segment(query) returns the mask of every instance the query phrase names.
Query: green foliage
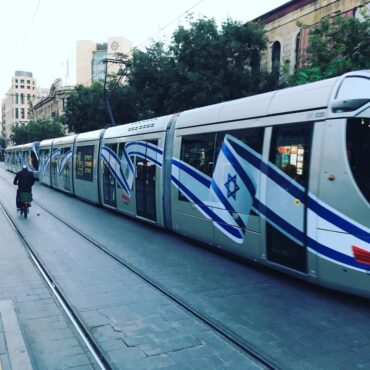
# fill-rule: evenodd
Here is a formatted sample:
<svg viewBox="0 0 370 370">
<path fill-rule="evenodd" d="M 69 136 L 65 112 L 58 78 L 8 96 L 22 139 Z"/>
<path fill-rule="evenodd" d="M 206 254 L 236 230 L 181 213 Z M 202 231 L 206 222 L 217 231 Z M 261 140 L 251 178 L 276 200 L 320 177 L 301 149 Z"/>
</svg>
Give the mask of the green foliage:
<svg viewBox="0 0 370 370">
<path fill-rule="evenodd" d="M 103 85 L 99 82 L 92 84 L 92 86 L 88 87 L 81 85 L 76 86 L 74 90 L 68 98 L 65 110 L 65 113 L 62 117 L 62 123 L 67 127 L 70 132 L 78 133 L 95 130 L 106 126 L 109 121 L 105 107 Z"/>
<path fill-rule="evenodd" d="M 64 136 L 64 129 L 60 121 L 56 119 L 52 120 L 44 119 L 46 120 L 35 121 L 31 121 L 26 125 L 13 126 L 12 131 L 10 138 L 16 145 L 18 145 L 57 137 Z"/>
<path fill-rule="evenodd" d="M 143 51 L 137 49 L 133 51 L 132 59 L 123 85 L 117 85 L 114 77 L 107 85 L 107 93 L 114 118 L 117 124 L 125 123 L 173 113 L 184 110 L 250 95 L 273 88 L 277 83 L 259 70 L 260 58 L 267 41 L 262 25 L 255 23 L 242 24 L 229 19 L 218 28 L 215 20 L 203 18 L 196 20 L 189 19 L 188 27 L 181 26 L 175 31 L 168 47 L 160 42 L 155 42 Z M 104 101 L 104 89 L 102 84 L 95 84 L 90 87 L 77 86 L 69 98 L 66 107 L 63 122 L 69 130 L 77 133 L 105 127 L 109 122 Z"/>
<path fill-rule="evenodd" d="M 354 17 L 343 18 L 339 16 L 334 18 L 324 18 L 321 23 L 311 30 L 309 34 L 309 45 L 306 51 L 306 56 L 304 61 L 305 67 L 298 70 L 293 79 L 294 84 L 300 84 L 332 77 L 337 76 L 352 70 L 366 69 L 370 68 L 370 45 L 368 41 L 370 36 L 370 19 L 365 15 L 362 21 Z"/>
<path fill-rule="evenodd" d="M 166 106 L 167 112 L 173 112 L 211 104 L 253 94 L 259 91 L 260 83 L 259 64 L 261 51 L 266 47 L 266 39 L 261 25 L 253 23 L 243 24 L 229 19 L 223 23 L 220 30 L 213 19 L 199 19 L 190 23 L 190 28 L 179 27 L 173 36 L 173 40 L 170 46 L 170 52 L 173 57 L 171 80 Z"/>
</svg>

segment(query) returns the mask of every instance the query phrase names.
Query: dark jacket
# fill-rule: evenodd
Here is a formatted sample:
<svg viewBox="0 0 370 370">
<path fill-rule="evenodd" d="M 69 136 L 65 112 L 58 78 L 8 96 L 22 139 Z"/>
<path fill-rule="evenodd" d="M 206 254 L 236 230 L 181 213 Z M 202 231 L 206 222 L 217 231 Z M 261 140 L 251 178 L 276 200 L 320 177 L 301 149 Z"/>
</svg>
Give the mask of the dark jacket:
<svg viewBox="0 0 370 370">
<path fill-rule="evenodd" d="M 18 188 L 20 192 L 31 192 L 31 189 L 35 181 L 34 175 L 26 169 L 22 169 L 21 171 L 17 173 L 13 181 L 14 185 L 18 185 Z"/>
</svg>

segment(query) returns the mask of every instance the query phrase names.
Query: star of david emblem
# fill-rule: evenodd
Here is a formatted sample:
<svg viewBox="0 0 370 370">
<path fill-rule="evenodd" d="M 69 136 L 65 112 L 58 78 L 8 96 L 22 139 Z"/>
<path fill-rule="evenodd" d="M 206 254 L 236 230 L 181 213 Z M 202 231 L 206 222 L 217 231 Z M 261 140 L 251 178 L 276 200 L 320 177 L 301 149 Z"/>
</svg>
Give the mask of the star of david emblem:
<svg viewBox="0 0 370 370">
<path fill-rule="evenodd" d="M 236 182 L 237 178 L 237 175 L 231 176 L 229 173 L 228 175 L 228 179 L 226 183 L 224 184 L 227 190 L 227 198 L 233 197 L 234 200 L 236 200 L 236 194 L 240 189 Z"/>
<path fill-rule="evenodd" d="M 126 166 L 124 176 L 125 174 L 126 181 L 128 179 L 129 175 L 129 170 L 128 166 Z"/>
</svg>

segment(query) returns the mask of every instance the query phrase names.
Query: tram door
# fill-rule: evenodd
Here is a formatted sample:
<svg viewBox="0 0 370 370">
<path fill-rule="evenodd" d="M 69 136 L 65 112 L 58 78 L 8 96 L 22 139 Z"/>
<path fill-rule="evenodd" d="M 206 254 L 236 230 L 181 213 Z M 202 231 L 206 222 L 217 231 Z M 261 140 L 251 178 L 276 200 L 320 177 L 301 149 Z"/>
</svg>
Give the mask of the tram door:
<svg viewBox="0 0 370 370">
<path fill-rule="evenodd" d="M 156 172 L 156 168 L 155 164 L 141 157 L 136 157 L 136 199 L 137 215 L 151 220 L 156 221 L 156 201 L 155 188 Z M 148 142 L 157 145 L 157 141 L 146 141 Z M 146 149 L 146 153 L 149 151 Z"/>
<path fill-rule="evenodd" d="M 103 203 L 112 207 L 116 207 L 117 206 L 116 199 L 116 180 L 114 176 L 106 164 L 103 162 Z M 116 155 L 117 153 L 117 143 L 113 144 L 106 144 L 106 146 L 112 150 Z"/>
<path fill-rule="evenodd" d="M 267 235 L 267 259 L 272 262 L 280 264 L 304 273 L 307 273 L 306 228 L 306 212 L 309 163 L 312 135 L 312 124 L 307 122 L 302 124 L 292 124 L 273 127 L 269 161 L 287 175 L 282 175 L 273 168 L 269 169 L 266 199 L 267 207 L 272 211 L 268 219 L 266 231 Z"/>
</svg>

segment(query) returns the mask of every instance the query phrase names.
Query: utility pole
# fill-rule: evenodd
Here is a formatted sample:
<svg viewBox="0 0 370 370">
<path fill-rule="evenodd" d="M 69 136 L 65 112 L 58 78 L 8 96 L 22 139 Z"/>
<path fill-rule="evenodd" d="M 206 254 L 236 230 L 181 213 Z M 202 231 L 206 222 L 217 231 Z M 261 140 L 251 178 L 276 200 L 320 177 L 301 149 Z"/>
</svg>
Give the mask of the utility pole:
<svg viewBox="0 0 370 370">
<path fill-rule="evenodd" d="M 110 96 L 114 90 L 120 83 L 123 77 L 127 75 L 128 68 L 131 66 L 131 61 L 127 57 L 123 57 L 120 59 L 113 59 L 107 58 L 102 61 L 105 63 L 105 68 L 104 91 L 104 99 L 107 113 L 109 117 L 110 121 L 110 126 L 114 126 L 116 125 L 112 111 L 109 99 Z M 117 73 L 118 77 L 116 81 L 116 85 L 108 93 L 107 86 L 108 63 L 117 64 L 119 65 L 119 69 Z"/>
</svg>

